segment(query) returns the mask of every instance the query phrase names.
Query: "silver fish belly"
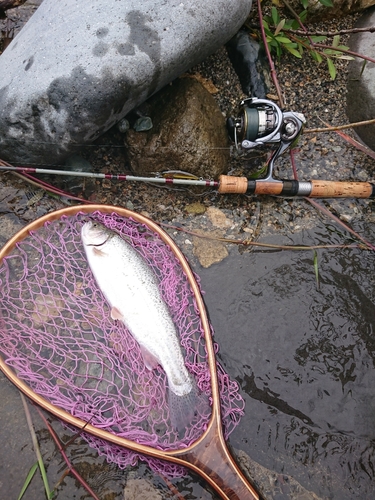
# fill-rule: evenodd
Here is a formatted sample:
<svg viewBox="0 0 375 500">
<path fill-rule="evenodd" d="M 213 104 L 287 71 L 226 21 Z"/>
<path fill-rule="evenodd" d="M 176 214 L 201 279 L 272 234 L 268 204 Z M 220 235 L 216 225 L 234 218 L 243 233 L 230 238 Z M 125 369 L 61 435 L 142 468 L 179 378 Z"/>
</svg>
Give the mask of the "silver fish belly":
<svg viewBox="0 0 375 500">
<path fill-rule="evenodd" d="M 168 308 L 161 295 L 156 277 L 152 270 L 134 248 L 117 234 L 98 223 L 90 221 L 83 225 L 81 235 L 87 259 L 96 281 L 103 294 L 111 307 L 111 315 L 113 319 L 121 320 L 140 345 L 144 361 L 149 370 L 160 364 L 166 373 L 171 398 L 176 400 L 181 409 L 177 411 L 186 413 L 186 409 L 181 410 L 186 403 L 191 408 L 195 398 L 195 383 L 186 368 L 177 332 Z M 185 425 L 176 420 L 176 426 Z M 186 402 L 179 399 L 186 398 Z"/>
</svg>

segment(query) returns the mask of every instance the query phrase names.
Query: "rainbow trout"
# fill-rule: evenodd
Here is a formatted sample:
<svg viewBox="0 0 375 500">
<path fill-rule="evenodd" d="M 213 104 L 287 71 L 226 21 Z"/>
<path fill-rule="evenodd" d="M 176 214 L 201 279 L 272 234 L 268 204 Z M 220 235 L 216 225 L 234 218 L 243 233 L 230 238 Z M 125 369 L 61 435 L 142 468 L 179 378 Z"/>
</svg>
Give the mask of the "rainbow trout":
<svg viewBox="0 0 375 500">
<path fill-rule="evenodd" d="M 110 306 L 112 319 L 122 321 L 139 344 L 146 367 L 151 370 L 160 364 L 165 371 L 168 381 L 171 424 L 181 432 L 193 419 L 197 401 L 197 388 L 195 382 L 186 369 L 178 335 L 167 305 L 161 295 L 155 274 L 142 257 L 134 248 L 116 233 L 97 222 L 89 221 L 84 224 L 81 231 L 81 236 L 88 262 L 97 283 Z"/>
</svg>

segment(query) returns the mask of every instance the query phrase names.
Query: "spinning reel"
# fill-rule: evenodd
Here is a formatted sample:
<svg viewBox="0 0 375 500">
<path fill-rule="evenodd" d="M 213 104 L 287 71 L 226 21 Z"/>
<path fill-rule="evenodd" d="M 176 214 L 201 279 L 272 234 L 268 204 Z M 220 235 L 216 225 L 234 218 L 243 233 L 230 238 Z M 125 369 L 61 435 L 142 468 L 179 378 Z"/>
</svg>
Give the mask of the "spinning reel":
<svg viewBox="0 0 375 500">
<path fill-rule="evenodd" d="M 283 112 L 274 102 L 265 99 L 249 98 L 240 102 L 238 118 L 231 117 L 226 121 L 230 137 L 235 144 L 237 150 L 244 153 L 258 147 L 269 146 L 277 146 L 268 163 L 265 177 L 258 179 L 250 179 L 225 175 L 220 175 L 219 193 L 263 194 L 268 195 L 291 197 L 297 196 L 318 197 L 338 197 L 375 198 L 375 184 L 367 182 L 354 182 L 315 180 L 308 181 L 288 180 L 278 180 L 273 177 L 274 164 L 277 158 L 289 148 L 298 138 L 305 123 L 303 114 L 295 112 Z"/>
<path fill-rule="evenodd" d="M 238 119 L 232 117 L 227 120 L 228 132 L 238 151 L 245 152 L 258 147 L 277 145 L 278 146 L 269 163 L 266 176 L 264 180 L 270 181 L 274 180 L 273 175 L 274 162 L 298 137 L 305 122 L 305 118 L 302 113 L 292 112 L 284 112 L 273 102 L 267 99 L 249 98 L 240 102 Z"/>
</svg>

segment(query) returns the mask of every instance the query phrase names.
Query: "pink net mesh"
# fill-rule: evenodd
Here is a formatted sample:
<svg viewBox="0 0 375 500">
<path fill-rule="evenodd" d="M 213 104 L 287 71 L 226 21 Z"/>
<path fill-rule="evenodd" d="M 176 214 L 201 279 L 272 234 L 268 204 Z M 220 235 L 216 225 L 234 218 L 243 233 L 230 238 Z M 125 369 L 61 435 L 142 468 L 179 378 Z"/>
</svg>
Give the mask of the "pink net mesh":
<svg viewBox="0 0 375 500">
<path fill-rule="evenodd" d="M 199 390 L 210 398 L 210 376 L 206 355 L 204 334 L 191 287 L 177 259 L 171 250 L 154 231 L 136 221 L 113 214 L 95 212 L 89 216 L 82 214 L 49 222 L 19 243 L 0 265 L 0 329 L 1 351 L 6 362 L 36 393 L 41 395 L 53 404 L 98 427 L 133 441 L 164 450 L 184 449 L 200 437 L 210 418 L 209 405 L 193 422 L 182 438 L 170 426 L 165 373 L 161 368 L 151 371 L 145 368 L 138 345 L 122 323 L 110 319 L 110 309 L 97 286 L 87 263 L 80 236 L 81 225 L 89 218 L 96 220 L 128 238 L 153 269 L 160 282 L 161 293 L 169 308 L 183 347 L 187 369 L 195 378 Z M 108 460 L 122 466 L 135 465 L 139 458 L 146 461 L 152 469 L 169 477 L 176 477 L 185 474 L 182 467 L 141 455 L 84 433 L 84 438 Z M 227 437 L 237 424 L 243 412 L 244 403 L 238 391 L 238 384 L 231 380 L 218 363 L 217 368 L 225 436 Z"/>
</svg>

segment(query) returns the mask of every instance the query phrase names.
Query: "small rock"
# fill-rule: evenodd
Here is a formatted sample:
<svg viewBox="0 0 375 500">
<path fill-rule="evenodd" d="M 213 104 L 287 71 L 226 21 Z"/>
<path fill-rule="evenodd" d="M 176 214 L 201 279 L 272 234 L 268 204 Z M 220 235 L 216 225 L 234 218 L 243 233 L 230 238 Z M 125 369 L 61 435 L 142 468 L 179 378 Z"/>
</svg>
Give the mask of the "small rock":
<svg viewBox="0 0 375 500">
<path fill-rule="evenodd" d="M 142 478 L 135 479 L 128 479 L 126 485 L 124 489 L 124 500 L 163 500 L 161 492 L 156 489 L 150 482 Z"/>
<path fill-rule="evenodd" d="M 147 131 L 152 129 L 153 125 L 152 121 L 150 117 L 145 116 L 137 119 L 133 127 L 136 132 L 140 132 Z"/>
<path fill-rule="evenodd" d="M 356 172 L 356 177 L 358 180 L 359 181 L 365 182 L 369 181 L 369 177 L 368 173 L 362 170 L 357 173 Z"/>
<path fill-rule="evenodd" d="M 205 213 L 206 209 L 206 207 L 202 204 L 198 202 L 187 205 L 185 208 L 185 211 L 190 214 L 199 215 L 201 215 Z"/>
<path fill-rule="evenodd" d="M 125 133 L 129 130 L 130 126 L 129 122 L 125 117 L 118 122 L 117 127 L 120 133 Z"/>
<path fill-rule="evenodd" d="M 214 226 L 220 228 L 229 228 L 232 224 L 232 223 L 221 210 L 214 207 L 209 207 L 207 210 L 207 215 L 213 225 Z"/>
<path fill-rule="evenodd" d="M 223 242 L 213 239 L 194 237 L 193 242 L 194 247 L 193 250 L 194 255 L 197 257 L 201 265 L 205 268 L 209 268 L 212 264 L 221 262 L 223 260 L 228 256 L 228 252 Z M 199 231 L 203 236 L 205 235 L 217 237 L 222 237 L 223 235 L 221 231 L 215 230 L 217 231 Z"/>
<path fill-rule="evenodd" d="M 266 468 L 253 460 L 243 451 L 239 450 L 236 454 L 238 462 L 257 490 L 261 493 L 264 498 L 283 500 L 323 500 L 313 492 L 307 490 L 292 477 L 285 474 L 281 474 Z"/>
<path fill-rule="evenodd" d="M 230 60 L 240 80 L 241 86 L 244 93 L 249 96 L 265 99 L 270 85 L 269 66 L 266 61 L 264 49 L 261 49 L 260 45 L 252 38 L 248 32 L 244 30 L 240 30 L 227 44 L 226 46 Z"/>
<path fill-rule="evenodd" d="M 349 223 L 353 220 L 353 215 L 351 214 L 347 214 L 343 213 L 339 215 L 340 219 L 344 222 Z"/>
</svg>

